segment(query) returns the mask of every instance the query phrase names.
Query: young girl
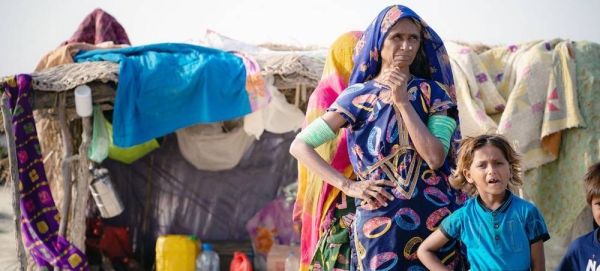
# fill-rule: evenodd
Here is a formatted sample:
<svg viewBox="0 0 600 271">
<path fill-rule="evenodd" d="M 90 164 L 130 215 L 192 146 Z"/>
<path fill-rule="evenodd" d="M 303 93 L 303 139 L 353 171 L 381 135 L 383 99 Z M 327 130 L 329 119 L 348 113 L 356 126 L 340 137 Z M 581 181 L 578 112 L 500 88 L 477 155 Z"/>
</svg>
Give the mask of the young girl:
<svg viewBox="0 0 600 271">
<path fill-rule="evenodd" d="M 443 220 L 438 229 L 425 239 L 418 249 L 418 257 L 429 270 L 449 270 L 435 254 L 447 243 L 459 241 L 466 245 L 468 259 L 472 270 L 545 270 L 543 242 L 550 238 L 545 222 L 540 212 L 533 204 L 513 195 L 508 188 L 514 186 L 522 185 L 520 157 L 502 135 L 482 135 L 464 139 L 459 150 L 457 167 L 449 180 L 454 188 L 463 190 L 473 197 L 466 202 L 464 206 Z"/>
</svg>

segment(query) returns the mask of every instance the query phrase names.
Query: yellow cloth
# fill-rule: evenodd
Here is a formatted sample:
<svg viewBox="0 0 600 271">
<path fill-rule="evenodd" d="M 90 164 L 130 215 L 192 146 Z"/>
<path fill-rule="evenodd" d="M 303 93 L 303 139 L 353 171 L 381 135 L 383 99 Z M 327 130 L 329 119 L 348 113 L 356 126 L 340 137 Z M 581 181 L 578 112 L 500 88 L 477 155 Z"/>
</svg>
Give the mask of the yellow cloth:
<svg viewBox="0 0 600 271">
<path fill-rule="evenodd" d="M 336 188 L 328 184 L 307 169 L 299 163 L 299 189 L 294 209 L 294 220 L 301 223 L 300 266 L 302 271 L 308 270 L 308 266 L 315 252 L 318 240 L 324 232 L 323 225 L 325 219 L 340 191 Z M 347 87 L 348 79 L 353 68 L 352 51 L 359 37 L 362 32 L 354 31 L 341 35 L 331 46 L 325 64 L 321 81 L 309 99 L 304 127 L 325 113 L 326 109 L 331 105 L 343 90 Z M 335 139 L 324 144 L 315 149 L 321 156 L 335 168 L 349 178 L 352 174 L 352 170 L 347 149 L 346 136 L 344 129 L 340 129 Z"/>
<path fill-rule="evenodd" d="M 69 63 L 74 63 L 72 56 L 76 54 L 81 50 L 89 51 L 90 50 L 106 49 L 127 47 L 130 45 L 116 45 L 111 41 L 94 45 L 86 43 L 73 43 L 62 46 L 56 49 L 49 52 L 41 58 L 36 67 L 34 71 L 39 71 L 56 66 Z"/>
<path fill-rule="evenodd" d="M 476 135 L 497 129 L 497 124 L 489 115 L 500 114 L 506 106 L 506 100 L 500 94 L 497 87 L 492 80 L 487 80 L 491 77 L 477 54 L 467 47 L 451 42 L 444 42 L 449 55 L 457 94 L 457 101 L 459 109 L 459 117 L 461 121 L 461 131 L 463 136 L 471 136 Z"/>
</svg>

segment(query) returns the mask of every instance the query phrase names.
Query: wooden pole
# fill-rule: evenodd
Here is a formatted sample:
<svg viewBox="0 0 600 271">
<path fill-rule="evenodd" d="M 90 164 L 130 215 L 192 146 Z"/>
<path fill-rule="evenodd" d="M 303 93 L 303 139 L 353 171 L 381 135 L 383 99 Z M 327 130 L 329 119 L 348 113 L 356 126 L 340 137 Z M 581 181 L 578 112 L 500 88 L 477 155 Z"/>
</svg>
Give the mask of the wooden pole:
<svg viewBox="0 0 600 271">
<path fill-rule="evenodd" d="M 82 124 L 83 128 L 82 137 L 82 142 L 79 148 L 79 154 L 73 155 L 72 150 L 70 135 L 67 124 L 66 105 L 67 98 L 66 93 L 61 93 L 59 99 L 59 118 L 65 153 L 64 152 L 62 164 L 62 174 L 64 182 L 64 186 L 65 196 L 68 191 L 69 196 L 64 198 L 62 211 L 71 216 L 64 215 L 61 220 L 61 226 L 66 227 L 60 232 L 65 234 L 69 228 L 69 241 L 76 247 L 83 252 L 85 252 L 85 235 L 86 225 L 85 216 L 86 204 L 89 198 L 89 185 L 91 182 L 91 176 L 88 169 L 89 168 L 88 151 L 92 135 L 92 126 L 90 117 L 82 117 Z M 76 179 L 72 181 L 72 164 L 75 160 L 79 161 L 76 173 Z M 76 191 L 71 195 L 73 188 Z"/>
<path fill-rule="evenodd" d="M 8 107 L 8 97 L 6 93 L 3 93 L 1 101 L 1 109 L 3 117 L 5 133 L 7 138 L 7 150 L 9 158 L 10 178 L 12 185 L 12 205 L 14 214 L 13 219 L 13 223 L 15 239 L 17 246 L 18 270 L 24 271 L 27 266 L 27 261 L 24 247 L 22 239 L 21 225 L 20 220 L 21 214 L 20 205 L 19 178 L 17 166 L 16 153 L 15 137 L 12 124 L 12 115 Z"/>
<path fill-rule="evenodd" d="M 300 102 L 300 95 L 301 85 L 299 84 L 296 85 L 295 96 L 294 103 L 295 107 L 299 108 Z"/>
<path fill-rule="evenodd" d="M 85 241 L 86 219 L 85 212 L 89 196 L 89 186 L 92 180 L 89 170 L 90 162 L 88 158 L 88 152 L 91 141 L 92 133 L 91 117 L 82 117 L 82 124 L 83 128 L 82 137 L 82 142 L 79 148 L 77 177 L 75 181 L 75 191 L 76 191 L 73 203 L 72 216 L 70 227 L 71 229 L 71 241 L 73 245 L 77 247 L 83 252 L 85 252 Z"/>
<path fill-rule="evenodd" d="M 59 234 L 66 238 L 66 233 L 71 197 L 71 182 L 70 165 L 68 161 L 71 154 L 71 145 L 70 136 L 67 125 L 66 118 L 66 112 L 65 103 L 66 97 L 64 92 L 59 93 L 59 119 L 61 131 L 63 146 L 63 159 L 61 163 L 62 168 L 63 188 L 63 205 L 61 209 L 61 219 L 59 227 Z"/>
<path fill-rule="evenodd" d="M 61 219 L 59 227 L 59 234 L 66 238 L 66 233 L 68 222 L 71 199 L 71 171 L 69 158 L 72 152 L 71 147 L 70 134 L 67 126 L 66 113 L 66 93 L 62 91 L 59 95 L 59 119 L 62 137 L 64 154 L 63 152 L 63 159 L 61 163 L 62 168 L 63 188 L 63 205 L 61 209 Z M 54 271 L 60 271 L 60 267 L 55 267 Z"/>
</svg>

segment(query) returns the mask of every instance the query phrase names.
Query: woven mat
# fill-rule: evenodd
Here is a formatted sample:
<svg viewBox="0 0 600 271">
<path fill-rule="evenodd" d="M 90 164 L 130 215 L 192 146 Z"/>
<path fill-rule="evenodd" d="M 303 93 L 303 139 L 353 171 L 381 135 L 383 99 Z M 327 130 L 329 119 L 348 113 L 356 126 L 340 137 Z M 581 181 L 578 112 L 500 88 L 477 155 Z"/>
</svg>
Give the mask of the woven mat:
<svg viewBox="0 0 600 271">
<path fill-rule="evenodd" d="M 296 88 L 297 85 L 304 84 L 309 87 L 313 88 L 317 86 L 322 75 L 324 63 L 324 59 L 300 54 L 286 54 L 282 55 L 255 55 L 254 57 L 261 67 L 263 75 L 273 75 L 275 79 L 274 86 L 279 89 L 287 89 Z"/>
<path fill-rule="evenodd" d="M 41 71 L 31 73 L 32 79 L 32 86 L 34 90 L 60 92 L 69 90 L 81 85 L 89 83 L 93 81 L 101 81 L 105 83 L 110 81 L 118 83 L 119 75 L 119 64 L 111 62 L 101 61 L 99 62 L 94 62 L 72 63 L 58 66 Z M 3 77 L 1 81 L 0 88 L 3 88 L 3 83 L 7 77 Z"/>
<path fill-rule="evenodd" d="M 100 61 L 96 62 L 87 62 L 66 64 L 47 69 L 42 71 L 31 73 L 33 90 L 61 92 L 72 89 L 80 85 L 95 81 L 99 81 L 106 82 L 110 81 L 118 83 L 119 73 L 119 64 L 105 61 Z M 298 54 L 287 54 L 283 55 L 259 55 L 255 57 L 261 67 L 263 75 L 273 75 L 275 79 L 274 85 L 279 89 L 292 89 L 301 84 L 305 85 L 313 88 L 317 86 L 323 71 L 324 60 L 317 57 Z"/>
<path fill-rule="evenodd" d="M 118 83 L 119 73 L 119 64 L 105 61 L 89 62 L 65 64 L 37 72 L 31 73 L 33 90 L 44 91 L 52 91 L 59 92 L 72 89 L 80 85 L 95 81 L 99 81 L 106 82 L 110 81 Z M 317 86 L 322 74 L 324 62 L 322 58 L 298 54 L 286 54 L 284 55 L 259 55 L 255 57 L 262 69 L 263 75 L 273 75 L 275 79 L 274 85 L 279 89 L 294 89 L 299 85 L 303 84 L 309 88 L 313 88 Z"/>
</svg>

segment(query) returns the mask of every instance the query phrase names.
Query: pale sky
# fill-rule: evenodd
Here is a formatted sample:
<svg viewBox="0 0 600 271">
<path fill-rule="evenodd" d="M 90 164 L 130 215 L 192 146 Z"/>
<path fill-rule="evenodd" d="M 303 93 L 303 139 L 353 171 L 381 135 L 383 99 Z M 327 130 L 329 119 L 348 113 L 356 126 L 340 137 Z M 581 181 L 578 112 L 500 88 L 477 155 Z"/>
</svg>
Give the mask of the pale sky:
<svg viewBox="0 0 600 271">
<path fill-rule="evenodd" d="M 499 1 L 473 0 L 407 0 L 401 1 L 379 0 L 299 0 L 295 1 L 277 0 L 215 0 L 209 1 L 195 0 L 55 0 L 51 1 L 35 0 L 1 0 L 0 34 L 3 57 L 0 67 L 0 76 L 32 72 L 41 57 L 71 36 L 85 17 L 96 8 L 100 8 L 112 15 L 123 25 L 133 45 L 142 45 L 166 42 L 181 42 L 202 37 L 208 28 L 224 35 L 244 42 L 256 44 L 268 42 L 291 44 L 299 46 L 317 45 L 326 47 L 344 32 L 351 30 L 364 30 L 382 8 L 392 4 L 403 4 L 413 9 L 445 40 L 460 40 L 472 43 L 480 42 L 491 45 L 506 45 L 533 40 L 559 38 L 577 41 L 591 41 L 600 43 L 600 0 L 503 0 Z"/>
</svg>

